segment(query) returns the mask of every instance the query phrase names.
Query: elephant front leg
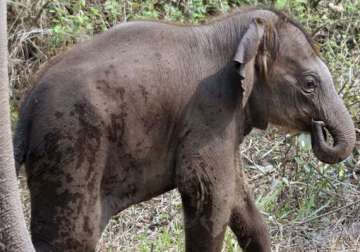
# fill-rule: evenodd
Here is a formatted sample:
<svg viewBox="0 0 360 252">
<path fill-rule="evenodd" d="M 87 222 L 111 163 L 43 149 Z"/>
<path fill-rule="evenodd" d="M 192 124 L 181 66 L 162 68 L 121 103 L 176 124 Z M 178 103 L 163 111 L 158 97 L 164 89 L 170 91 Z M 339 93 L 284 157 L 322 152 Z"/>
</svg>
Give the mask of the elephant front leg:
<svg viewBox="0 0 360 252">
<path fill-rule="evenodd" d="M 199 192 L 192 194 L 190 187 L 180 189 L 183 204 L 184 212 L 186 247 L 187 252 L 198 252 L 202 251 L 217 252 L 221 251 L 224 235 L 230 216 L 230 212 L 219 202 L 213 201 L 212 195 L 203 195 L 202 199 Z"/>
<path fill-rule="evenodd" d="M 221 250 L 225 231 L 230 219 L 232 206 L 232 198 L 234 190 L 234 185 L 229 167 L 221 167 L 216 164 L 217 162 L 212 157 L 204 155 L 193 155 L 197 157 L 188 158 L 183 154 L 177 173 L 177 186 L 182 198 L 184 213 L 185 233 L 186 239 L 185 243 L 187 252 L 220 252 Z"/>
<path fill-rule="evenodd" d="M 271 252 L 270 241 L 268 235 L 266 226 L 262 219 L 262 217 L 258 211 L 253 204 L 252 202 L 244 208 L 235 208 L 231 216 L 230 226 L 232 230 L 235 234 L 242 249 L 247 252 Z"/>
<path fill-rule="evenodd" d="M 239 175 L 236 184 L 236 190 L 237 200 L 234 201 L 234 207 L 231 214 L 230 225 L 232 230 L 236 236 L 240 246 L 246 252 L 270 252 L 271 250 L 270 240 L 268 235 L 267 228 L 260 213 L 256 207 L 254 202 L 248 189 L 242 171 L 239 171 Z"/>
</svg>

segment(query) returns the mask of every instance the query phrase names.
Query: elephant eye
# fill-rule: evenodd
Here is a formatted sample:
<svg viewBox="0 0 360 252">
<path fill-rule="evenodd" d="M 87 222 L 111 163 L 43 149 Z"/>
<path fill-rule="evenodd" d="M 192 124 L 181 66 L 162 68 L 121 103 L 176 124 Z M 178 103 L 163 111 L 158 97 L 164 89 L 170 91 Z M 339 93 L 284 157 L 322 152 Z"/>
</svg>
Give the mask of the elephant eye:
<svg viewBox="0 0 360 252">
<path fill-rule="evenodd" d="M 317 83 L 315 78 L 311 76 L 307 76 L 304 83 L 304 86 L 303 90 L 307 93 L 313 93 L 315 90 L 317 86 Z"/>
</svg>

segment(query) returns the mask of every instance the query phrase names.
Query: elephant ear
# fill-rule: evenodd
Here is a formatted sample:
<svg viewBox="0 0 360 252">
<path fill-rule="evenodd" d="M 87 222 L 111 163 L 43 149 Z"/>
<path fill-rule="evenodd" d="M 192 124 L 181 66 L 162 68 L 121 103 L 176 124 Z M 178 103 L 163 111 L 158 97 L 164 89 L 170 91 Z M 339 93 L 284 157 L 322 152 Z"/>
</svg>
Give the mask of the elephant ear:
<svg viewBox="0 0 360 252">
<path fill-rule="evenodd" d="M 244 107 L 251 93 L 253 87 L 254 75 L 254 64 L 256 56 L 258 52 L 259 46 L 264 36 L 265 24 L 263 20 L 259 18 L 255 18 L 249 25 L 247 29 L 241 39 L 239 44 L 235 55 L 233 59 L 235 63 L 236 67 L 241 79 L 241 83 L 243 91 L 243 99 L 242 103 L 243 107 Z"/>
</svg>

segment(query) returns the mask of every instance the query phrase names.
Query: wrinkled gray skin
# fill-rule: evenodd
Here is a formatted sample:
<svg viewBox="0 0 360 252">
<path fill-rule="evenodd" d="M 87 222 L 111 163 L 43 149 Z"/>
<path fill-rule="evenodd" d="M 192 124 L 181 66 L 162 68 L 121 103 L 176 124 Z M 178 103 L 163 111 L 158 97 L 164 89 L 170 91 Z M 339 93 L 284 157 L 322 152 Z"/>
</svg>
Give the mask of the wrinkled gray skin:
<svg viewBox="0 0 360 252">
<path fill-rule="evenodd" d="M 0 1 L 0 251 L 13 252 L 30 252 L 34 251 L 29 234 L 27 230 L 22 209 L 15 170 L 14 156 L 12 144 L 11 124 L 10 117 L 8 70 L 7 35 L 7 14 L 6 1 Z"/>
<path fill-rule="evenodd" d="M 177 187 L 183 201 L 186 241 L 186 251 L 220 251 L 227 224 L 231 227 L 244 251 L 270 251 L 270 244 L 265 226 L 246 187 L 239 165 L 238 149 L 240 144 L 253 127 L 264 128 L 270 123 L 312 133 L 314 152 L 321 160 L 331 163 L 341 161 L 351 153 L 355 142 L 354 128 L 350 116 L 336 92 L 328 69 L 314 50 L 304 33 L 284 16 L 268 10 L 248 9 L 203 26 L 179 26 L 153 22 L 133 22 L 120 25 L 69 51 L 58 58 L 40 74 L 36 85 L 23 104 L 15 140 L 17 165 L 25 161 L 31 195 L 32 212 L 31 229 L 34 244 L 38 251 L 92 251 L 110 217 L 135 203 L 144 201 Z M 336 141 L 334 147 L 325 142 L 322 128 L 326 126 Z"/>
</svg>

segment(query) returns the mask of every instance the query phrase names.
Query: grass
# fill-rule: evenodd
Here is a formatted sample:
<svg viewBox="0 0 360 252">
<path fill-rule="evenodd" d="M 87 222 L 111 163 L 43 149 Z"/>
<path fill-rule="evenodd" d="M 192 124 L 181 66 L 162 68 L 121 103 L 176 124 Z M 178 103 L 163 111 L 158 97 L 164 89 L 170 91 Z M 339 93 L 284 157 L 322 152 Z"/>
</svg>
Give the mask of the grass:
<svg viewBox="0 0 360 252">
<path fill-rule="evenodd" d="M 163 19 L 177 22 L 200 23 L 212 16 L 243 4 L 263 4 L 268 6 L 273 3 L 278 7 L 285 8 L 290 15 L 296 17 L 313 36 L 320 47 L 322 56 L 328 65 L 340 94 L 343 98 L 352 115 L 357 129 L 358 141 L 352 156 L 342 163 L 334 165 L 327 165 L 320 162 L 313 156 L 308 137 L 304 136 L 291 136 L 272 128 L 264 132 L 258 131 L 252 133 L 242 145 L 245 171 L 255 196 L 257 205 L 261 210 L 269 228 L 273 251 L 360 251 L 360 157 L 360 67 L 360 2 L 356 0 L 335 1 L 330 0 L 258 1 L 237 0 L 219 1 L 182 0 L 158 1 L 115 1 L 111 0 L 93 1 L 69 1 L 20 0 L 8 2 L 9 26 L 10 76 L 12 91 L 12 119 L 16 120 L 19 101 L 31 83 L 32 77 L 41 64 L 60 51 L 97 33 L 106 30 L 118 22 L 146 18 Z M 180 195 L 175 190 L 151 200 L 132 207 L 112 218 L 98 245 L 98 251 L 184 251 L 184 238 Z M 223 251 L 240 251 L 232 233 L 228 231 L 225 238 Z M 29 220 L 29 198 L 23 178 L 21 183 L 24 206 Z"/>
</svg>

